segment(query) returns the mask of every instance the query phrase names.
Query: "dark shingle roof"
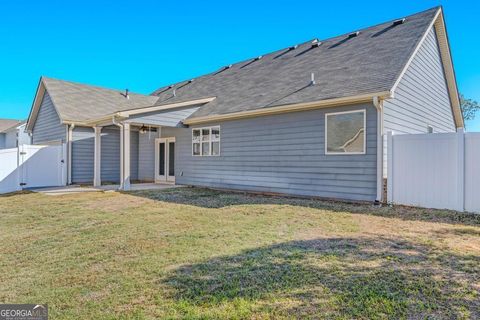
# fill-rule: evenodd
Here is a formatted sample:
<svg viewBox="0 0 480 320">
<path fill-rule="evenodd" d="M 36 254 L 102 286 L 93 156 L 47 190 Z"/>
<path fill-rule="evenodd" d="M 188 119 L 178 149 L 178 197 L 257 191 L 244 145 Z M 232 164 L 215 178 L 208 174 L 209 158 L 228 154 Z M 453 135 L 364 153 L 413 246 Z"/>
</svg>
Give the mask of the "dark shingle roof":
<svg viewBox="0 0 480 320">
<path fill-rule="evenodd" d="M 72 82 L 43 77 L 42 80 L 60 115 L 63 120 L 82 121 L 97 119 L 121 111 L 138 109 L 156 105 L 163 105 L 213 97 L 217 98 L 204 105 L 188 118 L 225 114 L 304 102 L 309 102 L 389 91 L 402 71 L 417 45 L 440 9 L 438 7 L 407 17 L 404 24 L 393 26 L 394 20 L 368 28 L 359 30 L 359 35 L 351 38 L 348 34 L 320 41 L 319 46 L 312 46 L 316 40 L 306 42 L 294 47 L 287 48 L 259 57 L 240 62 L 195 79 L 163 87 L 148 95 L 130 93 L 130 99 L 126 99 L 123 91 L 109 89 Z M 315 75 L 316 85 L 310 86 L 311 72 Z"/>
<path fill-rule="evenodd" d="M 234 64 L 229 68 L 219 70 L 196 79 L 192 83 L 181 82 L 174 85 L 170 90 L 168 86 L 159 89 L 151 94 L 158 96 L 157 105 L 167 104 L 215 96 L 215 100 L 205 105 L 190 117 L 224 114 L 296 103 L 308 102 L 387 91 L 391 89 L 422 37 L 429 27 L 439 8 L 434 8 L 429 10 L 407 17 L 405 23 L 394 26 L 392 21 L 361 30 L 358 36 L 349 38 L 348 34 L 321 41 L 319 47 L 312 47 L 312 41 L 303 43 L 293 50 L 288 48 L 265 55 L 258 59 L 253 59 Z M 309 86 L 312 72 L 315 76 L 316 85 Z M 176 96 L 173 96 L 173 88 L 176 88 Z"/>
<path fill-rule="evenodd" d="M 95 86 L 88 85 L 67 81 L 50 78 L 42 77 L 42 80 L 54 104 L 63 120 L 83 121 L 97 118 L 117 112 L 122 111 L 152 106 L 158 99 L 152 96 L 133 93 L 129 92 L 129 100 L 125 96 L 125 91 L 114 90 Z"/>
</svg>

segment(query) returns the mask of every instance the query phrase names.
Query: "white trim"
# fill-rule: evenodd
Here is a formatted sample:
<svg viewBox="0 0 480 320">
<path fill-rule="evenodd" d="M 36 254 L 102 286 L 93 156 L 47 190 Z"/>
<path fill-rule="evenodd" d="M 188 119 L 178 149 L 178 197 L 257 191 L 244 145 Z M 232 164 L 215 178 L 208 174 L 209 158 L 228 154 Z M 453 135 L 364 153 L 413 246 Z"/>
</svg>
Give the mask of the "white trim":
<svg viewBox="0 0 480 320">
<path fill-rule="evenodd" d="M 130 124 L 128 123 L 123 123 L 123 145 L 124 143 L 123 152 L 123 156 L 124 160 L 123 163 L 124 168 L 123 169 L 124 174 L 123 181 L 123 190 L 129 190 L 130 188 L 130 178 L 131 180 L 130 171 L 130 152 L 131 148 L 130 143 L 131 139 L 130 134 Z"/>
<path fill-rule="evenodd" d="M 68 157 L 67 162 L 68 160 L 67 173 L 67 181 L 69 185 L 72 184 L 72 156 L 73 136 L 73 131 L 75 127 L 74 123 L 73 125 L 67 125 L 67 148 Z"/>
<path fill-rule="evenodd" d="M 219 125 L 212 125 L 214 126 L 203 127 L 199 127 L 191 128 L 191 134 L 192 132 L 191 139 L 191 152 L 192 156 L 197 157 L 216 157 L 221 155 L 221 126 Z M 200 145 L 200 154 L 196 156 L 193 152 L 193 131 L 195 130 L 200 130 L 200 142 L 198 142 Z M 208 129 L 209 131 L 209 140 L 205 142 L 202 141 L 202 130 L 206 130 Z M 212 129 L 216 129 L 217 127 L 219 131 L 219 139 L 214 141 L 212 138 Z M 218 154 L 214 155 L 215 154 L 212 154 L 213 147 L 212 149 L 213 142 L 217 142 L 219 143 L 219 147 Z M 209 144 L 209 154 L 205 155 L 201 154 L 203 153 L 203 148 L 202 144 L 208 142 Z"/>
<path fill-rule="evenodd" d="M 362 155 L 366 154 L 366 148 L 367 150 L 366 141 L 367 132 L 366 123 L 366 109 L 358 109 L 356 110 L 340 112 L 326 113 L 325 112 L 324 139 L 325 143 L 324 144 L 324 149 L 325 155 Z M 363 113 L 363 118 L 364 122 L 363 125 L 364 135 L 363 142 L 364 150 L 361 152 L 328 152 L 327 143 L 328 145 L 328 135 L 327 131 L 328 125 L 328 116 L 331 116 L 343 114 L 349 114 L 352 113 Z"/>
</svg>

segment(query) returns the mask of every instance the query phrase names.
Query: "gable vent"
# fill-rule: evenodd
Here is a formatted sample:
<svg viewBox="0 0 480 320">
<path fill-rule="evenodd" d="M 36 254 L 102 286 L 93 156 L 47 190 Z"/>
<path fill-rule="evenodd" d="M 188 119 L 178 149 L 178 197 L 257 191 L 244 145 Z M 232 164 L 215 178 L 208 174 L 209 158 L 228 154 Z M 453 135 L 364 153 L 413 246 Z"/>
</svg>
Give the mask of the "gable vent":
<svg viewBox="0 0 480 320">
<path fill-rule="evenodd" d="M 393 26 L 395 26 L 405 23 L 406 19 L 404 18 L 396 20 L 393 22 Z"/>
<path fill-rule="evenodd" d="M 350 33 L 348 36 L 348 38 L 352 38 L 357 37 L 360 33 L 360 31 L 355 31 L 357 32 Z"/>
</svg>

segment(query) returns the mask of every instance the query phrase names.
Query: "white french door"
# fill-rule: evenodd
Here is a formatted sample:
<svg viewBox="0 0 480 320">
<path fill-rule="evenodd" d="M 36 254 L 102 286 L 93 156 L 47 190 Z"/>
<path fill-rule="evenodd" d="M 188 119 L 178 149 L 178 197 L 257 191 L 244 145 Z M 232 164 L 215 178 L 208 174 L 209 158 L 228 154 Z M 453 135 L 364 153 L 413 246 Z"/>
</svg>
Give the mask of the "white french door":
<svg viewBox="0 0 480 320">
<path fill-rule="evenodd" d="M 155 183 L 163 183 L 167 182 L 171 183 L 175 183 L 175 137 L 169 138 L 157 138 L 155 141 Z"/>
</svg>

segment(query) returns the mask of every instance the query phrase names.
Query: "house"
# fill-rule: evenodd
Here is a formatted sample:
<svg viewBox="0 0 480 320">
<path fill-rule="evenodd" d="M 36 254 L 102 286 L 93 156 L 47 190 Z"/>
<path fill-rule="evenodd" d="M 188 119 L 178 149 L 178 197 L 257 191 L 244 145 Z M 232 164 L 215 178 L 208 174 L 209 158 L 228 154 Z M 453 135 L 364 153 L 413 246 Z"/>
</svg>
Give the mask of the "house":
<svg viewBox="0 0 480 320">
<path fill-rule="evenodd" d="M 0 119 L 0 149 L 16 148 L 18 146 L 24 144 L 30 144 L 30 138 L 29 134 L 25 131 L 26 123 L 25 121 L 10 119 Z"/>
<path fill-rule="evenodd" d="M 120 182 L 122 189 L 128 189 L 133 181 L 147 181 L 271 193 L 368 201 L 381 200 L 386 169 L 384 165 L 386 145 L 385 136 L 387 131 L 398 133 L 452 132 L 464 127 L 442 8 L 436 8 L 329 39 L 316 39 L 224 67 L 204 76 L 160 88 L 149 96 L 42 77 L 39 83 L 27 125 L 27 131 L 31 132 L 34 144 L 67 143 L 68 183 L 87 183 Z"/>
</svg>

